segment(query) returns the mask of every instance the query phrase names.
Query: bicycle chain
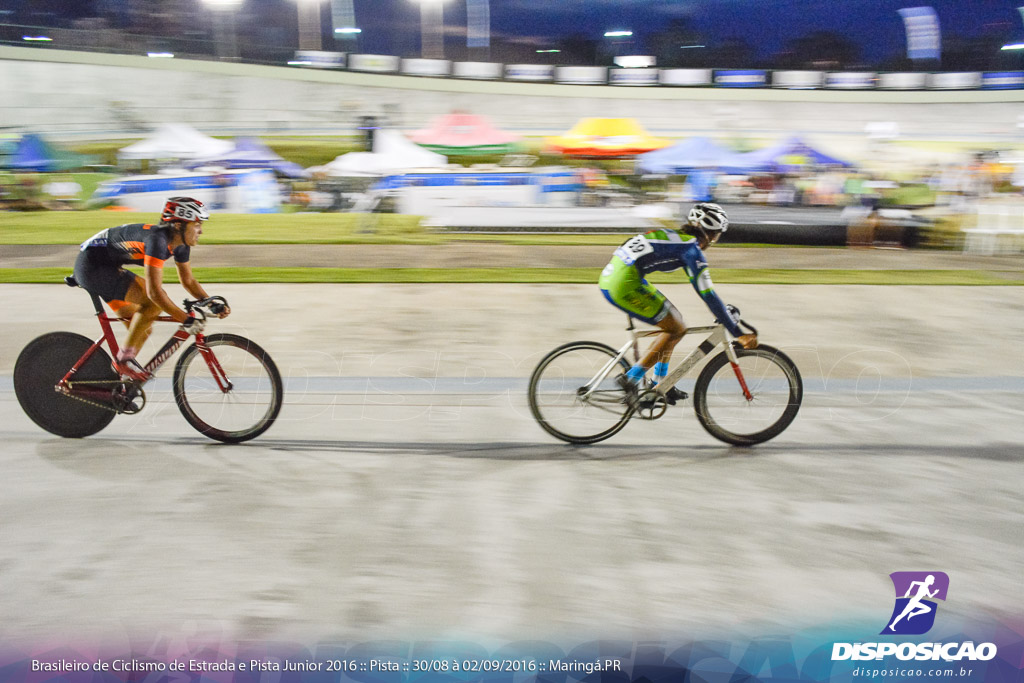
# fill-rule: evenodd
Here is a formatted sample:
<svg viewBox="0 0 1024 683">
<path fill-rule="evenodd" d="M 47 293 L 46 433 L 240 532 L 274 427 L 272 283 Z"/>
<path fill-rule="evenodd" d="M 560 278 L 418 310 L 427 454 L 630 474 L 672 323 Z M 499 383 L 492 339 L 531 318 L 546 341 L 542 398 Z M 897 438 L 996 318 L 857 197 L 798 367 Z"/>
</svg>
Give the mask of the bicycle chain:
<svg viewBox="0 0 1024 683">
<path fill-rule="evenodd" d="M 72 387 L 68 387 L 67 391 L 57 390 L 58 393 L 78 401 L 113 412 L 116 414 L 122 414 L 123 411 L 119 410 L 111 404 L 106 404 L 79 396 L 73 393 Z M 129 383 L 113 380 L 75 380 L 73 384 L 127 384 Z"/>
</svg>

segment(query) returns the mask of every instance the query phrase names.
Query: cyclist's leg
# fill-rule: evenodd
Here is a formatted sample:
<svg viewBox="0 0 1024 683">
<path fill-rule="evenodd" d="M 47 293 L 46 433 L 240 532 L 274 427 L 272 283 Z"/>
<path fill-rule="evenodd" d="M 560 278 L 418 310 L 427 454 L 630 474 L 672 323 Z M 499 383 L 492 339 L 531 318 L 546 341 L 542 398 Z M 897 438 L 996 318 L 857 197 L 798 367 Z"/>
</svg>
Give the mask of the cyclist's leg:
<svg viewBox="0 0 1024 683">
<path fill-rule="evenodd" d="M 655 323 L 664 332 L 657 336 L 640 363 L 648 367 L 655 364 L 668 364 L 675 347 L 686 333 L 686 327 L 679 311 L 666 299 L 661 313 L 663 317 Z M 665 373 L 655 373 L 663 376 Z"/>
<path fill-rule="evenodd" d="M 679 312 L 663 294 L 641 277 L 635 267 L 627 265 L 617 258 L 613 258 L 602 274 L 599 284 L 606 299 L 615 306 L 626 312 L 632 317 L 661 328 L 664 332 L 656 336 L 647 352 L 628 373 L 631 378 L 638 381 L 654 363 L 667 363 L 675 346 L 685 333 L 686 327 Z"/>
<path fill-rule="evenodd" d="M 130 273 L 132 279 L 125 292 L 122 307 L 117 311 L 122 314 L 130 313 L 131 320 L 128 329 L 128 334 L 122 350 L 130 357 L 134 357 L 147 340 L 152 330 L 153 323 L 161 312 L 160 306 L 150 299 L 146 291 L 145 283 L 141 277 Z"/>
</svg>

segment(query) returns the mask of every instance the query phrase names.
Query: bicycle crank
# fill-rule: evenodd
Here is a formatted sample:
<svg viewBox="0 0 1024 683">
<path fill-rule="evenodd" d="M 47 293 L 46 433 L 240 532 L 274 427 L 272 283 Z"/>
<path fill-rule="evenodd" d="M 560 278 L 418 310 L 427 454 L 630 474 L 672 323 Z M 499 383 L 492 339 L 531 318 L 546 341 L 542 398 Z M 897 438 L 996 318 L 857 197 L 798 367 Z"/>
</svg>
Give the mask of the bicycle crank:
<svg viewBox="0 0 1024 683">
<path fill-rule="evenodd" d="M 135 414 L 141 411 L 144 407 L 146 403 L 146 396 L 144 390 L 139 386 L 130 382 L 120 382 L 113 388 L 111 400 L 114 407 L 115 411 L 121 414 Z"/>
<path fill-rule="evenodd" d="M 660 418 L 667 412 L 668 404 L 664 396 L 653 389 L 643 392 L 638 398 L 637 406 L 635 414 L 645 420 L 652 420 Z"/>
</svg>

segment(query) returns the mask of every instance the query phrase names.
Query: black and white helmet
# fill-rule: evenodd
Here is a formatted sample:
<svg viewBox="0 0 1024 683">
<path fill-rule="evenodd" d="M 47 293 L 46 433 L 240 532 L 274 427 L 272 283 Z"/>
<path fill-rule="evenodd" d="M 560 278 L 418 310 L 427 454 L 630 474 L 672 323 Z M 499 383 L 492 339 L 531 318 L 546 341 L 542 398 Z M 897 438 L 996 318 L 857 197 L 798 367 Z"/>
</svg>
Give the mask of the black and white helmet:
<svg viewBox="0 0 1024 683">
<path fill-rule="evenodd" d="M 196 199 L 189 197 L 179 196 L 169 198 L 166 203 L 161 216 L 161 220 L 166 223 L 175 221 L 187 223 L 195 221 L 204 221 L 209 219 L 209 214 L 206 209 L 204 203 Z"/>
<path fill-rule="evenodd" d="M 690 226 L 701 229 L 707 233 L 723 233 L 728 229 L 729 221 L 725 212 L 719 204 L 711 203 L 698 203 L 693 206 L 689 212 L 688 217 L 688 222 Z"/>
</svg>

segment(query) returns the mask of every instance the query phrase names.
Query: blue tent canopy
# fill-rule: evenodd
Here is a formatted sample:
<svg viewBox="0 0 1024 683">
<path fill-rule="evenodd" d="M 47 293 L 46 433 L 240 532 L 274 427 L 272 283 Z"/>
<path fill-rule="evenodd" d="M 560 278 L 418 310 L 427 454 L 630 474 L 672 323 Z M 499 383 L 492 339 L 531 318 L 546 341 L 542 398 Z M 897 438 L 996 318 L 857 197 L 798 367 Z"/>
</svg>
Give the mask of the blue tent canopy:
<svg viewBox="0 0 1024 683">
<path fill-rule="evenodd" d="M 97 162 L 93 157 L 57 148 L 38 135 L 34 134 L 24 134 L 15 146 L 13 153 L 6 160 L 6 166 L 13 169 L 26 171 L 49 172 L 65 171 L 71 169 L 79 168 Z"/>
<path fill-rule="evenodd" d="M 637 169 L 644 173 L 675 174 L 686 174 L 696 169 L 713 169 L 721 167 L 726 160 L 736 156 L 734 152 L 720 146 L 708 137 L 696 136 L 671 146 L 637 156 Z"/>
<path fill-rule="evenodd" d="M 743 154 L 736 154 L 725 160 L 721 167 L 725 171 L 746 173 L 757 172 L 771 172 L 776 173 L 793 171 L 815 166 L 837 166 L 847 168 L 854 167 L 852 163 L 831 156 L 813 148 L 798 137 L 794 136 L 766 148 Z"/>
<path fill-rule="evenodd" d="M 197 160 L 189 164 L 189 168 L 197 168 L 203 166 L 219 166 L 230 169 L 269 168 L 282 175 L 290 177 L 308 177 L 309 173 L 298 164 L 285 160 L 257 139 L 249 136 L 236 139 L 234 149 L 224 154 L 209 158 Z"/>
</svg>

